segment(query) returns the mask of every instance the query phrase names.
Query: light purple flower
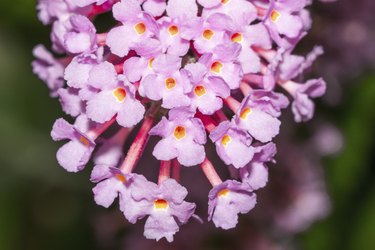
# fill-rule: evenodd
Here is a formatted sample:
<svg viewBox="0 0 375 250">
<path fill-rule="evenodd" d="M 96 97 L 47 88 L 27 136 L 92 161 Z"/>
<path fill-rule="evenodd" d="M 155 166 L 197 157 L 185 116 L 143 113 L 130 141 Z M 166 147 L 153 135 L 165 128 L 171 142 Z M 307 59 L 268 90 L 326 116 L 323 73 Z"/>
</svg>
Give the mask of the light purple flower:
<svg viewBox="0 0 375 250">
<path fill-rule="evenodd" d="M 228 85 L 230 89 L 235 89 L 239 87 L 243 74 L 241 65 L 237 62 L 237 58 L 240 52 L 241 48 L 240 44 L 234 43 L 228 43 L 228 44 L 217 46 L 212 54 L 205 54 L 200 57 L 199 62 L 203 64 L 210 69 L 209 75 L 222 77 Z"/>
<path fill-rule="evenodd" d="M 291 81 L 287 82 L 281 85 L 293 96 L 294 100 L 292 104 L 292 109 L 294 116 L 295 121 L 298 122 L 307 121 L 311 119 L 313 115 L 315 106 L 310 98 L 314 98 L 322 96 L 325 92 L 326 88 L 326 82 L 321 78 L 317 79 L 312 79 L 303 84 L 296 83 Z"/>
<path fill-rule="evenodd" d="M 73 54 L 86 53 L 93 51 L 97 48 L 96 41 L 96 28 L 87 17 L 80 15 L 74 15 L 70 17 L 70 23 L 72 28 L 64 35 L 64 44 L 66 51 Z"/>
<path fill-rule="evenodd" d="M 217 46 L 223 44 L 228 38 L 225 31 L 228 29 L 227 25 L 229 17 L 223 14 L 214 14 L 206 19 L 200 18 L 194 22 L 191 23 L 191 34 L 194 41 L 194 48 L 201 54 L 208 53 L 212 53 Z"/>
<path fill-rule="evenodd" d="M 306 57 L 294 55 L 287 53 L 283 54 L 283 59 L 279 66 L 279 77 L 282 81 L 286 81 L 291 80 L 302 74 L 306 69 L 310 68 L 313 63 L 316 59 L 319 56 L 323 54 L 323 49 L 319 46 L 315 46 L 313 49 Z"/>
<path fill-rule="evenodd" d="M 38 12 L 38 17 L 41 22 L 45 25 L 49 24 L 58 19 L 62 18 L 66 18 L 73 10 L 70 0 L 38 0 L 37 8 Z"/>
<path fill-rule="evenodd" d="M 238 128 L 233 122 L 226 121 L 220 123 L 209 135 L 210 139 L 214 142 L 216 146 L 216 150 L 220 158 L 228 165 L 232 164 L 236 168 L 241 168 L 245 166 L 253 157 L 254 153 L 254 149 L 251 145 L 252 139 L 248 134 Z"/>
<path fill-rule="evenodd" d="M 178 0 L 169 0 L 168 3 L 166 10 L 169 17 L 174 18 L 181 18 L 192 19 L 198 16 L 198 7 L 195 0 L 186 0 L 182 1 Z"/>
<path fill-rule="evenodd" d="M 128 54 L 129 50 L 135 50 L 140 55 L 144 55 L 151 54 L 160 49 L 160 42 L 153 37 L 158 36 L 159 29 L 154 18 L 147 13 L 142 11 L 140 4 L 137 0 L 127 0 L 125 1 L 120 1 L 113 6 L 113 14 L 115 19 L 123 23 L 123 25 L 114 28 L 110 30 L 107 36 L 106 44 L 110 47 L 112 53 L 122 57 Z"/>
<path fill-rule="evenodd" d="M 216 186 L 210 191 L 209 196 L 208 219 L 213 221 L 216 227 L 220 227 L 224 229 L 230 229 L 235 227 L 238 222 L 238 213 L 246 214 L 255 206 L 256 202 L 256 195 L 250 190 L 248 186 L 236 181 L 232 180 L 228 180 Z"/>
<path fill-rule="evenodd" d="M 166 8 L 166 0 L 139 0 L 144 4 L 142 6 L 145 11 L 153 15 L 154 16 L 161 16 L 165 10 Z"/>
<path fill-rule="evenodd" d="M 88 81 L 90 72 L 94 65 L 99 64 L 103 59 L 103 49 L 98 49 L 95 53 L 87 54 L 82 54 L 74 57 L 70 64 L 66 68 L 64 74 L 64 78 L 67 82 L 67 85 L 74 88 L 81 89 L 86 88 Z"/>
<path fill-rule="evenodd" d="M 158 100 L 162 100 L 162 107 L 170 109 L 177 107 L 187 106 L 190 104 L 190 100 L 187 95 L 192 90 L 192 86 L 190 81 L 188 72 L 184 69 L 180 69 L 181 65 L 181 57 L 164 54 L 157 57 L 152 63 L 152 68 L 154 72 L 142 78 L 139 88 L 140 95 L 156 101 Z"/>
<path fill-rule="evenodd" d="M 52 139 L 56 141 L 64 140 L 68 139 L 70 141 L 63 145 L 58 151 L 56 156 L 58 161 L 61 166 L 69 172 L 77 172 L 82 170 L 88 162 L 95 147 L 95 142 L 90 138 L 82 132 L 74 125 L 70 124 L 62 118 L 57 119 L 53 126 L 51 133 Z"/>
<path fill-rule="evenodd" d="M 132 216 L 129 221 L 135 223 L 135 221 L 148 215 L 145 226 L 144 236 L 149 239 L 156 239 L 157 241 L 164 237 L 170 242 L 173 241 L 173 235 L 179 231 L 179 226 L 186 223 L 194 213 L 196 207 L 194 203 L 183 201 L 188 194 L 187 190 L 173 179 L 167 179 L 158 185 L 151 182 L 145 183 L 142 185 L 135 186 L 131 194 L 133 202 L 133 208 L 137 211 L 131 211 Z M 126 209 L 124 213 L 128 212 Z"/>
<path fill-rule="evenodd" d="M 324 218 L 328 216 L 331 210 L 330 198 L 325 189 L 317 184 L 315 181 L 312 186 L 308 186 L 310 183 L 304 187 L 293 188 L 294 194 L 293 200 L 290 202 L 288 207 L 284 209 L 280 209 L 274 218 L 276 222 L 278 227 L 282 230 L 291 233 L 297 233 L 303 231 L 307 229 L 315 222 Z"/>
<path fill-rule="evenodd" d="M 60 103 L 63 111 L 68 114 L 74 117 L 78 116 L 79 115 L 84 112 L 84 103 L 79 96 L 79 90 L 77 89 L 71 88 L 67 87 L 69 88 L 62 88 L 58 89 L 57 94 L 58 94 Z"/>
<path fill-rule="evenodd" d="M 124 74 L 130 82 L 136 82 L 140 80 L 142 78 L 150 74 L 154 73 L 153 68 L 153 62 L 156 55 L 149 55 L 146 57 L 139 57 L 135 56 L 128 59 L 124 62 L 123 67 Z"/>
<path fill-rule="evenodd" d="M 257 11 L 253 4 L 246 0 L 226 0 L 224 1 L 218 1 L 221 3 L 212 8 L 204 8 L 202 13 L 202 17 L 207 18 L 213 14 L 218 13 L 224 14 L 230 17 L 236 24 L 240 26 L 244 26 L 248 25 L 252 22 L 257 18 Z M 199 1 L 203 3 L 208 1 L 206 1 Z M 210 1 L 213 2 L 218 2 L 216 1 Z"/>
<path fill-rule="evenodd" d="M 279 117 L 281 114 L 281 109 L 285 108 L 289 105 L 289 101 L 287 97 L 283 94 L 272 91 L 259 90 L 255 90 L 250 93 L 248 100 L 249 105 L 256 106 L 261 110 L 273 116 L 274 117 Z"/>
<path fill-rule="evenodd" d="M 268 178 L 268 168 L 265 163 L 270 162 L 274 162 L 273 158 L 276 153 L 276 148 L 275 144 L 271 142 L 264 145 L 259 146 L 255 147 L 255 153 L 253 159 L 244 167 L 240 169 L 240 175 L 243 183 L 249 185 L 252 190 L 256 190 L 262 188 L 267 184 Z"/>
<path fill-rule="evenodd" d="M 127 81 L 125 77 L 117 77 L 117 73 L 112 63 L 104 62 L 94 66 L 90 72 L 88 82 L 93 87 L 100 90 L 100 92 L 93 96 L 87 103 L 87 116 L 94 121 L 101 123 L 108 121 L 117 114 L 116 119 L 119 125 L 126 127 L 131 127 L 137 124 L 142 119 L 145 112 L 145 108 L 135 97 L 135 87 Z"/>
<path fill-rule="evenodd" d="M 232 29 L 230 33 L 230 38 L 232 42 L 239 43 L 241 46 L 241 51 L 239 55 L 237 60 L 241 63 L 242 69 L 244 74 L 252 73 L 256 73 L 260 72 L 261 68 L 261 63 L 259 55 L 252 49 L 252 45 L 263 49 L 271 49 L 272 45 L 270 38 L 266 29 L 262 23 L 251 25 L 246 26 L 238 25 L 234 25 L 235 29 Z"/>
<path fill-rule="evenodd" d="M 114 0 L 73 0 L 74 4 L 80 7 L 84 7 L 90 5 L 94 3 L 97 5 L 101 5 L 105 3 L 109 3 L 110 4 L 116 1 Z"/>
<path fill-rule="evenodd" d="M 206 142 L 206 134 L 201 120 L 193 117 L 193 113 L 188 112 L 187 109 L 174 109 L 169 112 L 169 119 L 164 118 L 150 131 L 149 135 L 158 135 L 164 138 L 158 142 L 153 151 L 153 155 L 159 160 L 169 160 L 176 158 L 183 166 L 192 166 L 203 162 L 205 155 L 204 145 Z"/>
<path fill-rule="evenodd" d="M 44 81 L 51 92 L 51 96 L 56 97 L 57 93 L 55 92 L 64 85 L 64 81 L 63 77 L 64 71 L 64 66 L 56 59 L 53 56 L 43 45 L 37 45 L 33 50 L 33 54 L 37 59 L 32 62 L 32 66 L 34 74 L 38 75 L 39 78 Z"/>
<path fill-rule="evenodd" d="M 227 98 L 230 94 L 230 90 L 223 79 L 220 77 L 212 76 L 208 76 L 209 69 L 204 65 L 198 62 L 193 64 L 188 64 L 184 67 L 191 73 L 191 79 L 193 86 L 193 91 L 188 95 L 191 99 L 191 103 L 190 107 L 194 110 L 198 109 L 202 114 L 211 115 L 216 111 L 222 108 L 222 98 Z"/>
<path fill-rule="evenodd" d="M 298 14 L 307 4 L 309 0 L 303 0 L 299 1 L 293 0 L 280 1 L 270 0 L 269 10 L 264 20 L 264 24 L 265 24 L 269 31 L 271 36 L 278 45 L 286 49 L 290 49 L 292 47 L 305 35 L 304 28 L 304 24 L 305 20 Z"/>
<path fill-rule="evenodd" d="M 279 133 L 279 129 L 281 122 L 271 114 L 263 111 L 262 108 L 257 106 L 252 100 L 251 93 L 249 96 L 245 97 L 241 104 L 241 105 L 236 114 L 234 120 L 238 128 L 246 131 L 254 138 L 264 143 L 270 141 Z"/>
<path fill-rule="evenodd" d="M 97 204 L 107 208 L 112 204 L 117 197 L 119 197 L 120 207 L 120 211 L 125 211 L 126 207 L 132 205 L 131 200 L 131 196 L 130 194 L 135 185 L 142 185 L 147 180 L 142 175 L 132 174 L 127 174 L 123 173 L 120 169 L 112 167 L 105 165 L 96 165 L 93 169 L 90 180 L 95 183 L 99 183 L 93 188 L 94 198 Z"/>
<path fill-rule="evenodd" d="M 190 45 L 190 41 L 182 37 L 182 32 L 181 32 L 184 25 L 189 21 L 187 18 L 183 19 L 184 18 L 179 18 L 173 19 L 169 17 L 164 17 L 160 19 L 159 18 L 158 22 L 160 26 L 160 33 L 159 38 L 164 52 L 170 54 L 180 56 L 184 56 L 188 52 Z"/>
<path fill-rule="evenodd" d="M 218 6 L 221 2 L 223 0 L 197 0 L 198 3 L 205 8 L 210 8 Z"/>
</svg>

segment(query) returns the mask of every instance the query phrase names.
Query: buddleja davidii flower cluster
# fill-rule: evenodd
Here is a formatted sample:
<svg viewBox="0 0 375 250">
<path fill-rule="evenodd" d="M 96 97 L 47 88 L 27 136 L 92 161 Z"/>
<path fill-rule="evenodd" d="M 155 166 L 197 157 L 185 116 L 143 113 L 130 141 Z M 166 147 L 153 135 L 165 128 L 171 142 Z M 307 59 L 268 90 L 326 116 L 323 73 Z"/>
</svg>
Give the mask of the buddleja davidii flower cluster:
<svg viewBox="0 0 375 250">
<path fill-rule="evenodd" d="M 195 214 L 196 204 L 185 201 L 188 192 L 179 182 L 180 166 L 188 167 L 199 165 L 213 187 L 208 196 L 208 218 L 218 227 L 229 229 L 237 226 L 238 214 L 249 212 L 256 204 L 256 190 L 265 186 L 268 178 L 267 162 L 272 162 L 277 149 L 272 140 L 279 132 L 281 111 L 290 104 L 284 93 L 293 99 L 292 108 L 296 122 L 308 121 L 313 115 L 314 105 L 311 99 L 323 95 L 326 83 L 321 79 L 312 79 L 302 84 L 293 80 L 311 66 L 316 57 L 322 53 L 322 49 L 317 47 L 305 57 L 291 54 L 294 48 L 310 27 L 310 18 L 305 8 L 309 1 L 305 0 L 266 1 L 226 0 L 166 0 L 39 0 L 37 7 L 40 20 L 52 26 L 51 38 L 53 52 L 67 55 L 56 58 L 40 44 L 34 50 L 33 70 L 48 85 L 52 96 L 58 98 L 65 113 L 75 118 L 74 125 L 61 118 L 55 122 L 51 135 L 54 140 L 69 140 L 57 152 L 58 163 L 69 172 L 76 172 L 84 169 L 94 151 L 91 181 L 97 183 L 93 190 L 96 203 L 108 208 L 118 196 L 121 210 L 131 224 L 147 216 L 144 235 L 148 238 L 159 240 L 164 237 L 169 241 L 173 241 L 173 235 L 192 217 L 199 219 Z M 152 153 L 160 162 L 160 171 L 157 184 L 134 172 L 135 167 L 150 136 L 161 136 Z M 209 140 L 214 144 L 218 155 L 227 166 L 232 165 L 238 173 L 239 179 L 222 180 L 205 154 L 205 146 Z M 104 33 L 98 33 L 93 23 L 96 16 L 110 11 L 118 24 Z M 125 154 L 122 149 L 129 134 L 138 123 L 142 123 L 130 148 Z M 112 137 L 104 139 L 101 135 L 110 128 L 118 130 Z M 227 106 L 232 113 L 222 112 Z"/>
</svg>

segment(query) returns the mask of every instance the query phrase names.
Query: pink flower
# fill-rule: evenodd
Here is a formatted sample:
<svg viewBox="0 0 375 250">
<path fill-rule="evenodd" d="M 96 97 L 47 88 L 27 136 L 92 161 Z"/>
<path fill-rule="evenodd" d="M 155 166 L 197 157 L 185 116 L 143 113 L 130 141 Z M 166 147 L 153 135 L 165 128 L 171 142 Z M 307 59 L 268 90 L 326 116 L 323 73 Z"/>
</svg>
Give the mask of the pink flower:
<svg viewBox="0 0 375 250">
<path fill-rule="evenodd" d="M 69 172 L 78 172 L 86 166 L 94 152 L 91 180 L 97 185 L 93 188 L 95 203 L 108 208 L 118 196 L 120 209 L 131 224 L 147 216 L 144 235 L 149 239 L 172 241 L 174 236 L 191 217 L 199 219 L 194 213 L 196 204 L 184 201 L 189 191 L 179 183 L 181 165 L 188 167 L 199 165 L 212 186 L 211 190 L 201 191 L 209 197 L 209 219 L 218 227 L 229 229 L 236 226 L 239 214 L 248 213 L 256 204 L 256 190 L 264 187 L 268 181 L 268 162 L 273 162 L 277 146 L 272 142 L 280 131 L 282 110 L 289 105 L 288 97 L 278 91 L 280 86 L 293 100 L 291 108 L 297 122 L 306 121 L 313 117 L 314 105 L 312 99 L 323 95 L 327 84 L 321 79 L 311 79 L 302 84 L 292 81 L 303 73 L 323 50 L 318 46 L 305 57 L 292 54 L 294 48 L 307 33 L 311 21 L 305 8 L 309 0 L 262 1 L 248 0 L 75 0 L 38 0 L 38 18 L 45 24 L 51 24 L 52 50 L 63 55 L 56 58 L 39 44 L 33 51 L 36 59 L 32 64 L 33 70 L 47 85 L 53 97 L 58 97 L 63 111 L 76 119 L 74 125 L 61 118 L 56 120 L 51 133 L 53 140 L 68 140 L 57 152 L 58 163 Z M 162 137 L 151 149 L 154 157 L 161 162 L 157 184 L 136 173 L 138 162 L 149 149 L 147 145 L 151 136 Z M 212 150 L 208 150 L 207 134 L 216 148 L 217 155 L 228 168 L 234 179 L 221 179 L 210 160 Z M 96 27 L 95 18 L 108 11 L 117 23 L 105 29 Z M 154 166 L 144 166 L 152 175 Z"/>
</svg>

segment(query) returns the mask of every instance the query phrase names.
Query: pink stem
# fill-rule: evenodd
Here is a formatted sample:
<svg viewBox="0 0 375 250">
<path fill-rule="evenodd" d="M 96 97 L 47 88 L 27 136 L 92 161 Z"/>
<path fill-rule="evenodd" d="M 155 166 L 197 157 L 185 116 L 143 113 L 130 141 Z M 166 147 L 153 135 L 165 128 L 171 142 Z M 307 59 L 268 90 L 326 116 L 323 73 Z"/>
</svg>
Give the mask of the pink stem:
<svg viewBox="0 0 375 250">
<path fill-rule="evenodd" d="M 181 166 L 177 159 L 173 159 L 172 162 L 172 178 L 176 180 L 178 183 L 180 179 L 180 174 Z"/>
<path fill-rule="evenodd" d="M 111 118 L 112 119 L 104 123 L 99 125 L 95 128 L 86 133 L 87 137 L 91 139 L 91 140 L 95 140 L 105 131 L 116 121 L 116 116 L 115 116 Z"/>
<path fill-rule="evenodd" d="M 120 64 L 113 65 L 115 66 L 115 71 L 116 69 L 117 74 L 122 74 L 123 72 L 123 63 L 118 63 Z"/>
<path fill-rule="evenodd" d="M 114 140 L 116 143 L 123 144 L 131 132 L 133 128 L 134 127 L 128 128 L 124 128 L 124 127 L 120 129 L 114 136 Z"/>
<path fill-rule="evenodd" d="M 101 5 L 94 5 L 93 3 L 90 13 L 88 13 L 88 17 L 91 19 L 96 18 L 94 17 L 100 14 L 104 13 L 111 10 L 112 6 L 117 2 L 119 1 L 117 0 L 111 0 L 113 1 L 108 1 L 105 3 Z"/>
<path fill-rule="evenodd" d="M 258 17 L 262 18 L 263 17 L 267 14 L 268 10 L 268 9 L 258 6 L 255 5 L 255 6 L 257 10 Z"/>
<path fill-rule="evenodd" d="M 266 65 L 262 63 L 261 66 L 261 73 L 264 75 L 266 75 L 269 70 L 267 66 L 268 65 Z"/>
<path fill-rule="evenodd" d="M 149 115 L 145 117 L 145 118 L 140 129 L 127 153 L 127 154 L 120 168 L 124 173 L 131 173 L 142 155 L 144 149 L 147 143 L 149 137 L 148 133 L 153 126 L 154 122 L 155 121 L 154 116 L 158 109 L 154 107 L 152 107 L 151 106 Z"/>
<path fill-rule="evenodd" d="M 288 92 L 289 92 L 290 95 L 295 96 L 295 94 L 299 86 L 299 84 L 295 82 L 288 80 L 290 81 L 282 82 L 279 81 L 278 84 Z"/>
<path fill-rule="evenodd" d="M 205 175 L 211 184 L 212 186 L 216 186 L 222 183 L 222 181 L 221 179 L 214 168 L 211 162 L 206 158 L 205 159 L 201 165 L 201 167 Z"/>
<path fill-rule="evenodd" d="M 58 61 L 64 68 L 68 66 L 71 62 L 73 58 L 72 56 L 68 56 L 63 58 L 58 59 Z"/>
<path fill-rule="evenodd" d="M 159 175 L 158 179 L 158 183 L 159 185 L 164 181 L 170 178 L 171 168 L 171 161 L 161 161 Z"/>
<path fill-rule="evenodd" d="M 269 62 L 271 62 L 276 55 L 277 52 L 274 50 L 267 50 L 257 47 L 253 47 L 254 50 L 261 56 Z"/>
<path fill-rule="evenodd" d="M 235 114 L 239 108 L 241 104 L 234 98 L 230 96 L 225 99 L 224 98 L 224 102 Z"/>
<path fill-rule="evenodd" d="M 243 94 L 245 97 L 251 94 L 252 90 L 252 89 L 246 82 L 242 81 L 241 81 L 240 85 L 240 89 Z"/>
<path fill-rule="evenodd" d="M 215 116 L 219 119 L 220 122 L 227 121 L 228 119 L 227 117 L 222 110 L 219 110 L 215 112 Z"/>
<path fill-rule="evenodd" d="M 140 85 L 140 81 L 136 81 L 138 82 L 134 82 L 133 85 L 134 86 L 136 90 L 138 90 Z"/>
<path fill-rule="evenodd" d="M 199 57 L 200 59 L 201 55 L 196 49 L 194 46 L 193 42 L 191 40 L 190 45 L 190 49 L 191 47 L 194 54 L 198 59 Z"/>
<path fill-rule="evenodd" d="M 215 121 L 209 116 L 203 115 L 202 113 L 198 112 L 197 112 L 195 116 L 195 117 L 200 119 L 204 125 L 206 129 L 209 133 L 216 128 L 217 125 Z"/>
</svg>

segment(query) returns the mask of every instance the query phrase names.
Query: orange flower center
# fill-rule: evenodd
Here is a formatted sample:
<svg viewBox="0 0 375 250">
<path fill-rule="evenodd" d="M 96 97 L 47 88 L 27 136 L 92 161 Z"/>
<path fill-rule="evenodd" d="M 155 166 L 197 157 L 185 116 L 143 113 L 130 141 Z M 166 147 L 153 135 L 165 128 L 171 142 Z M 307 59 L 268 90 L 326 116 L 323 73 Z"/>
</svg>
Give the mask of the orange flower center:
<svg viewBox="0 0 375 250">
<path fill-rule="evenodd" d="M 181 126 L 177 126 L 174 131 L 174 137 L 179 140 L 183 139 L 186 135 L 186 131 L 185 127 Z"/>
<path fill-rule="evenodd" d="M 165 81 L 165 85 L 168 90 L 173 89 L 176 85 L 176 80 L 173 78 L 167 78 Z"/>
<path fill-rule="evenodd" d="M 231 141 L 232 140 L 230 136 L 227 134 L 226 134 L 222 137 L 221 141 L 222 145 L 226 147 Z"/>
<path fill-rule="evenodd" d="M 178 34 L 179 30 L 177 26 L 175 25 L 173 25 L 169 27 L 168 31 L 171 36 L 176 36 L 174 35 Z"/>
<path fill-rule="evenodd" d="M 217 196 L 220 197 L 224 197 L 228 195 L 230 191 L 228 189 L 224 189 L 220 191 Z"/>
<path fill-rule="evenodd" d="M 154 201 L 154 208 L 157 209 L 166 209 L 168 206 L 168 202 L 164 199 L 158 199 Z"/>
<path fill-rule="evenodd" d="M 273 22 L 277 22 L 281 15 L 278 11 L 274 10 L 272 10 L 270 16 L 270 17 Z"/>
<path fill-rule="evenodd" d="M 91 146 L 90 145 L 90 143 L 88 139 L 83 136 L 82 135 L 79 139 L 79 141 L 87 147 Z"/>
<path fill-rule="evenodd" d="M 118 87 L 120 88 L 116 88 L 113 92 L 114 97 L 115 97 L 118 102 L 123 102 L 125 100 L 126 96 L 126 90 L 124 88 Z"/>
<path fill-rule="evenodd" d="M 142 22 L 138 23 L 134 26 L 134 28 L 138 35 L 141 35 L 145 33 L 146 31 L 146 25 Z"/>
<path fill-rule="evenodd" d="M 247 119 L 248 115 L 251 113 L 251 109 L 248 107 L 246 108 L 245 108 L 241 111 L 240 116 L 240 118 L 244 120 Z"/>
<path fill-rule="evenodd" d="M 222 67 L 223 69 L 223 64 L 221 62 L 217 61 L 216 60 L 213 64 L 212 62 L 211 68 L 211 72 L 217 73 L 217 74 L 221 73 Z"/>
<path fill-rule="evenodd" d="M 213 33 L 215 32 L 209 29 L 207 29 L 203 31 L 203 38 L 205 38 L 207 40 L 211 40 L 215 33 Z"/>
<path fill-rule="evenodd" d="M 117 179 L 123 183 L 126 183 L 127 181 L 125 176 L 121 174 L 117 174 L 115 175 L 116 179 Z"/>
<path fill-rule="evenodd" d="M 205 95 L 206 93 L 206 89 L 203 87 L 205 86 L 199 85 L 195 87 L 194 90 L 195 95 L 199 97 Z"/>
<path fill-rule="evenodd" d="M 234 33 L 231 37 L 231 41 L 234 42 L 240 43 L 241 42 L 243 38 L 241 33 Z"/>
</svg>

